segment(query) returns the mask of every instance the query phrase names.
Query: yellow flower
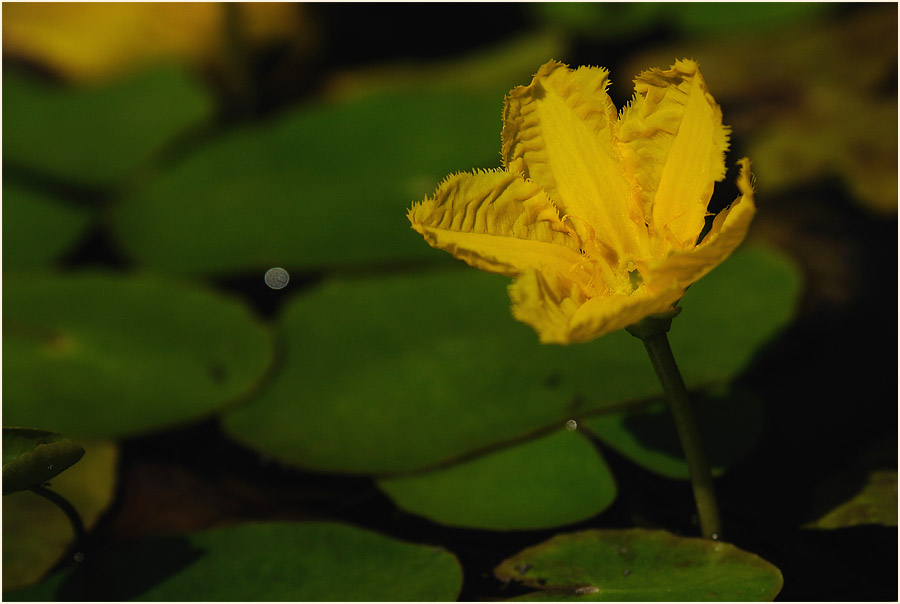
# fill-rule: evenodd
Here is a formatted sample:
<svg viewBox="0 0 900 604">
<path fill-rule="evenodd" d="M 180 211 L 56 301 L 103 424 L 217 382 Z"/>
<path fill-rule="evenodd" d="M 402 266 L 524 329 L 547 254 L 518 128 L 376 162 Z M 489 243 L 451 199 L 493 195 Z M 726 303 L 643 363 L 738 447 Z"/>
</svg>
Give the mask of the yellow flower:
<svg viewBox="0 0 900 604">
<path fill-rule="evenodd" d="M 742 159 L 738 185 L 741 196 L 712 220 L 711 229 L 699 243 L 715 181 L 724 179 L 728 132 L 695 62 L 681 59 L 668 70 L 652 69 L 635 78 L 635 98 L 618 114 L 606 91 L 609 83 L 607 69 L 584 66 L 574 70 L 554 60 L 542 65 L 529 86 L 514 88 L 505 99 L 502 136 L 502 169 L 450 175 L 438 187 L 434 195 L 414 204 L 407 214 L 412 225 L 428 242 L 479 269 L 517 277 L 509 289 L 514 317 L 531 325 L 545 344 L 587 341 L 673 308 L 689 286 L 724 260 L 743 241 L 755 210 L 748 159 Z"/>
</svg>

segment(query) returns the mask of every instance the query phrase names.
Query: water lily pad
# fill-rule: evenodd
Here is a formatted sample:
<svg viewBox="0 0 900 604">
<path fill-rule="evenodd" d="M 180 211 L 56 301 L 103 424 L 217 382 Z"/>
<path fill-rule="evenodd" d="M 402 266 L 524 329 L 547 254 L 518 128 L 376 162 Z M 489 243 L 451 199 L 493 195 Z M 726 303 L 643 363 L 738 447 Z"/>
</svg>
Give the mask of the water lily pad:
<svg viewBox="0 0 900 604">
<path fill-rule="evenodd" d="M 290 463 L 328 471 L 384 473 L 412 470 L 509 439 L 556 422 L 559 426 L 576 410 L 603 403 L 617 403 L 630 396 L 649 396 L 656 392 L 653 375 L 639 341 L 623 332 L 585 347 L 542 347 L 531 329 L 511 318 L 504 278 L 468 269 L 380 278 L 333 280 L 309 295 L 297 296 L 285 309 L 280 321 L 287 345 L 285 365 L 272 384 L 255 399 L 225 415 L 222 425 L 235 438 Z"/>
<path fill-rule="evenodd" d="M 242 304 L 194 285 L 149 276 L 135 277 L 91 272 L 63 275 L 8 276 L 4 281 L 3 335 L 4 353 L 4 422 L 13 425 L 37 425 L 74 437 L 113 437 L 145 432 L 201 417 L 247 392 L 267 367 L 273 355 L 269 333 Z"/>
<path fill-rule="evenodd" d="M 531 78 L 536 68 L 550 57 L 563 58 L 570 43 L 559 30 L 547 28 L 527 32 L 499 40 L 496 44 L 462 55 L 443 56 L 433 60 L 392 61 L 386 65 L 381 63 L 335 72 L 326 85 L 329 97 L 344 99 L 380 92 L 402 90 L 414 94 L 425 89 L 442 92 L 463 91 L 489 95 L 501 100 L 511 89 Z"/>
<path fill-rule="evenodd" d="M 496 146 L 500 129 L 501 99 L 493 95 L 440 92 L 411 92 L 377 94 L 349 102 L 302 107 L 267 124 L 238 130 L 196 151 L 147 186 L 127 198 L 114 210 L 113 224 L 118 242 L 136 261 L 171 272 L 220 274 L 282 266 L 290 271 L 308 268 L 441 256 L 420 241 L 404 217 L 410 201 L 430 193 L 446 172 L 496 162 Z"/>
<path fill-rule="evenodd" d="M 683 310 L 673 322 L 669 338 L 674 355 L 688 387 L 710 384 L 722 383 L 735 376 L 752 361 L 764 343 L 784 328 L 792 319 L 801 293 L 802 279 L 799 270 L 790 258 L 772 248 L 758 245 L 746 246 L 688 290 L 679 305 Z"/>
<path fill-rule="evenodd" d="M 46 499 L 29 491 L 25 491 L 3 496 L 2 551 L 4 600 L 7 591 L 20 588 L 38 581 L 60 558 L 73 541 L 74 535 L 70 522 L 60 508 Z M 80 442 L 76 444 L 85 451 L 82 460 L 52 479 L 49 488 L 67 499 L 77 510 L 86 529 L 90 530 L 113 499 L 118 451 L 114 444 L 105 442 Z M 8 447 L 4 429 L 4 448 Z"/>
<path fill-rule="evenodd" d="M 2 479 L 4 495 L 18 491 L 25 490 L 39 485 L 62 472 L 80 460 L 84 453 L 84 449 L 59 434 L 36 429 L 4 427 L 2 431 L 3 435 L 3 460 Z"/>
<path fill-rule="evenodd" d="M 761 558 L 727 543 L 695 538 L 676 537 L 664 531 L 639 529 L 620 530 L 592 530 L 555 536 L 504 561 L 495 570 L 495 575 L 503 581 L 516 581 L 545 591 L 534 595 L 533 599 L 574 599 L 594 601 L 771 601 L 781 590 L 783 579 L 779 570 Z"/>
<path fill-rule="evenodd" d="M 5 71 L 3 77 L 3 144 L 4 162 L 78 184 L 98 187 L 112 185 L 189 127 L 208 119 L 212 112 L 211 100 L 199 84 L 182 69 L 164 66 L 152 69 L 106 85 L 89 88 L 68 88 L 41 83 L 10 71 Z"/>
<path fill-rule="evenodd" d="M 173 601 L 453 601 L 458 596 L 462 582 L 462 571 L 454 555 L 438 547 L 407 543 L 346 525 L 323 523 L 253 523 L 232 527 L 139 541 L 102 553 L 89 560 L 63 580 L 50 578 L 57 584 L 55 599 Z"/>
<path fill-rule="evenodd" d="M 873 470 L 868 473 L 862 486 L 855 494 L 816 520 L 804 526 L 804 528 L 821 529 L 833 529 L 870 524 L 877 524 L 892 526 L 898 526 L 898 474 L 896 470 Z M 829 484 L 830 488 L 835 489 L 834 484 Z"/>
<path fill-rule="evenodd" d="M 36 268 L 46 266 L 74 244 L 84 232 L 91 219 L 91 211 L 17 184 L 6 177 L 2 183 L 3 199 L 3 271 Z"/>
<path fill-rule="evenodd" d="M 417 475 L 379 480 L 378 485 L 400 508 L 446 525 L 499 530 L 523 530 L 563 525 L 583 520 L 603 511 L 613 502 L 616 494 L 615 480 L 605 462 L 592 444 L 581 435 L 561 428 L 553 433 L 443 469 Z"/>
<path fill-rule="evenodd" d="M 582 425 L 608 446 L 643 467 L 668 478 L 688 480 L 689 473 L 672 415 L 666 403 L 660 400 L 639 408 L 624 410 L 585 419 Z M 721 475 L 728 466 L 745 457 L 757 442 L 763 427 L 763 408 L 761 402 L 750 394 L 738 391 L 706 395 L 695 395 L 692 402 L 714 476 Z"/>
<path fill-rule="evenodd" d="M 655 3 L 597 3 L 575 2 L 543 2 L 530 4 L 526 7 L 540 23 L 550 24 L 565 31 L 590 38 L 618 39 L 633 37 L 641 32 L 658 28 L 661 22 L 671 21 L 671 15 L 665 4 Z M 606 67 L 610 66 L 600 63 Z"/>
<path fill-rule="evenodd" d="M 400 275 L 380 278 L 331 280 L 310 293 L 296 297 L 285 308 L 279 322 L 286 342 L 286 362 L 269 387 L 250 403 L 226 414 L 222 424 L 233 437 L 288 463 L 326 471 L 361 473 L 387 473 L 413 470 L 519 437 L 541 427 L 559 425 L 590 410 L 612 408 L 659 395 L 661 390 L 640 342 L 622 330 L 583 346 L 541 346 L 531 328 L 510 318 L 505 278 L 469 270 Z M 749 249 L 736 255 L 690 289 L 671 335 L 672 345 L 688 385 L 695 387 L 728 381 L 747 364 L 762 345 L 789 321 L 800 285 L 794 267 L 780 255 L 766 249 Z"/>
<path fill-rule="evenodd" d="M 693 34 L 718 34 L 724 31 L 735 33 L 750 31 L 764 31 L 769 32 L 773 29 L 789 27 L 803 21 L 808 22 L 832 12 L 834 8 L 825 3 L 781 2 L 749 3 L 740 5 L 724 3 L 690 2 L 668 6 L 680 29 Z M 795 28 L 787 31 L 796 32 Z"/>
<path fill-rule="evenodd" d="M 617 39 L 638 37 L 662 29 L 674 29 L 691 34 L 714 34 L 726 31 L 732 36 L 737 32 L 767 30 L 791 25 L 799 21 L 817 17 L 829 11 L 826 3 L 747 3 L 741 4 L 696 2 L 674 3 L 600 3 L 550 2 L 546 3 L 536 3 L 528 7 L 542 23 L 550 23 L 570 32 L 590 38 Z"/>
</svg>

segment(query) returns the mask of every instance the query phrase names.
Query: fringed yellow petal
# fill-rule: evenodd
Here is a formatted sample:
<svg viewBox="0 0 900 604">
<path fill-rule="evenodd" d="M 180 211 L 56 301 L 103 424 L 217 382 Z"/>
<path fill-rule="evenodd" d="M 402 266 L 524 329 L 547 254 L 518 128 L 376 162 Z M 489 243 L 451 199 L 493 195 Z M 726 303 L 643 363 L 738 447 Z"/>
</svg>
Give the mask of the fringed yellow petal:
<svg viewBox="0 0 900 604">
<path fill-rule="evenodd" d="M 513 303 L 512 310 L 513 316 L 518 320 L 528 324 L 536 331 L 541 342 L 546 343 L 566 344 L 570 342 L 570 327 L 571 319 L 585 298 L 575 283 L 563 277 L 544 274 L 532 270 L 524 273 L 508 288 L 509 295 Z"/>
<path fill-rule="evenodd" d="M 714 219 L 708 236 L 698 245 L 714 183 L 724 178 L 728 131 L 722 124 L 720 109 L 709 94 L 696 63 L 683 59 L 667 70 L 647 70 L 636 79 L 635 96 L 618 121 L 606 90 L 609 84 L 605 68 L 580 68 L 574 71 L 553 60 L 541 67 L 529 86 L 515 88 L 505 99 L 502 156 L 506 170 L 452 175 L 439 186 L 434 196 L 414 205 L 407 214 L 413 226 L 432 246 L 444 249 L 476 268 L 518 277 L 509 289 L 514 317 L 534 327 L 542 343 L 585 342 L 636 323 L 647 316 L 668 311 L 682 297 L 687 287 L 718 265 L 743 241 L 755 211 L 749 161 L 742 159 L 738 185 L 742 196 Z"/>
<path fill-rule="evenodd" d="M 684 295 L 684 289 L 672 283 L 667 289 L 653 293 L 644 287 L 631 296 L 615 295 L 591 298 L 581 305 L 572 318 L 569 336 L 570 342 L 586 342 L 631 325 L 652 314 L 666 312 Z"/>
<path fill-rule="evenodd" d="M 502 138 L 502 158 L 509 172 L 522 174 L 542 187 L 563 214 L 574 216 L 590 225 L 601 244 L 600 251 L 611 265 L 616 265 L 620 256 L 637 253 L 639 247 L 637 226 L 632 219 L 628 184 L 621 169 L 611 127 L 616 115 L 615 107 L 606 92 L 609 82 L 606 69 L 583 67 L 573 71 L 561 63 L 550 61 L 539 69 L 529 86 L 516 88 L 506 97 Z"/>
<path fill-rule="evenodd" d="M 648 285 L 678 283 L 685 287 L 697 281 L 727 258 L 744 240 L 756 210 L 754 202 L 749 159 L 743 158 L 738 163 L 741 167 L 737 182 L 741 196 L 734 201 L 731 206 L 717 215 L 710 231 L 701 243 L 691 250 L 683 253 L 673 253 L 650 271 L 650 275 L 646 279 Z"/>
<path fill-rule="evenodd" d="M 568 274 L 584 263 L 578 244 L 543 191 L 536 185 L 506 171 L 495 170 L 475 173 L 459 173 L 451 176 L 441 183 L 433 196 L 413 205 L 407 214 L 412 226 L 431 246 L 448 251 L 456 257 L 479 269 L 514 276 L 528 269 Z"/>
<path fill-rule="evenodd" d="M 668 70 L 652 69 L 635 78 L 635 95 L 631 103 L 622 112 L 617 131 L 624 168 L 638 198 L 638 202 L 651 227 L 651 237 L 669 246 L 654 246 L 656 254 L 665 253 L 669 249 L 684 250 L 692 248 L 703 226 L 714 184 L 725 176 L 724 154 L 728 146 L 728 129 L 722 125 L 721 110 L 709 93 L 696 63 L 691 60 L 679 60 Z"/>
</svg>

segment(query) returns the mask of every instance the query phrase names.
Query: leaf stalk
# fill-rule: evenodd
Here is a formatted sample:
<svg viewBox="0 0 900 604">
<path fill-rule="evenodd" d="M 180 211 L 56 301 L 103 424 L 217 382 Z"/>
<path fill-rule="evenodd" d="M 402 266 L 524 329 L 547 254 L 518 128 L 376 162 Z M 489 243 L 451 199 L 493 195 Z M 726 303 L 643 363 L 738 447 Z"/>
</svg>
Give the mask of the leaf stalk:
<svg viewBox="0 0 900 604">
<path fill-rule="evenodd" d="M 42 485 L 38 485 L 30 489 L 30 491 L 50 501 L 59 507 L 66 515 L 72 526 L 75 537 L 75 542 L 76 546 L 83 543 L 86 534 L 82 520 L 79 514 L 72 504 L 64 497 L 58 493 L 49 489 Z"/>
</svg>

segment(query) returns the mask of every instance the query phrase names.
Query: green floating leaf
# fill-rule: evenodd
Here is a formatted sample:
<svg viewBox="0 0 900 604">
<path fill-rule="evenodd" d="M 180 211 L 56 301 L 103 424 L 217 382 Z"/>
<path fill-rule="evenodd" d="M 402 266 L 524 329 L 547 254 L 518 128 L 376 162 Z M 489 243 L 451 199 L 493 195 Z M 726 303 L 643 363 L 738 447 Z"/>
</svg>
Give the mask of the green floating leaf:
<svg viewBox="0 0 900 604">
<path fill-rule="evenodd" d="M 116 183 L 187 128 L 210 118 L 213 108 L 206 92 L 182 68 L 158 67 L 100 87 L 90 88 L 66 88 L 44 84 L 9 71 L 3 75 L 3 161 L 77 184 L 91 186 L 108 186 Z"/>
<path fill-rule="evenodd" d="M 529 600 L 642 601 L 771 601 L 780 592 L 783 582 L 781 571 L 764 560 L 727 543 L 703 539 L 677 537 L 660 530 L 627 529 L 623 530 L 592 530 L 555 536 L 504 561 L 495 570 L 495 576 L 504 581 L 516 581 L 545 591 L 516 599 Z"/>
<path fill-rule="evenodd" d="M 774 29 L 795 25 L 799 21 L 808 21 L 817 19 L 834 11 L 827 3 L 795 2 L 724 3 L 687 2 L 666 6 L 680 29 L 688 33 L 701 33 L 715 34 L 728 31 L 730 35 L 741 32 L 760 31 L 769 32 Z"/>
<path fill-rule="evenodd" d="M 601 3 L 579 2 L 541 2 L 528 5 L 528 9 L 542 24 L 551 24 L 567 31 L 592 38 L 620 39 L 648 31 L 669 19 L 669 11 L 663 3 Z"/>
<path fill-rule="evenodd" d="M 801 292 L 802 282 L 798 268 L 789 258 L 772 248 L 756 245 L 746 246 L 690 288 L 679 304 L 683 310 L 674 321 L 669 336 L 670 344 L 686 383 L 690 387 L 707 384 L 724 383 L 747 367 L 764 344 L 783 329 L 792 320 Z"/>
<path fill-rule="evenodd" d="M 819 529 L 835 529 L 868 524 L 874 524 L 898 526 L 898 470 L 874 470 L 869 472 L 861 489 L 851 497 L 815 521 L 804 526 L 804 528 Z"/>
<path fill-rule="evenodd" d="M 593 445 L 578 433 L 561 430 L 539 438 L 444 469 L 419 475 L 379 480 L 378 485 L 400 508 L 446 525 L 497 530 L 516 530 L 535 529 L 574 523 L 598 514 L 612 504 L 616 494 L 615 481 L 606 464 Z"/>
<path fill-rule="evenodd" d="M 454 555 L 438 547 L 407 543 L 346 525 L 323 523 L 251 523 L 233 527 L 139 541 L 95 556 L 66 578 L 52 577 L 48 580 L 57 586 L 54 598 L 63 600 L 222 601 L 453 601 L 458 596 L 462 582 L 462 571 Z M 6 595 L 23 599 L 48 596 L 46 589 L 36 589 L 27 593 Z"/>
<path fill-rule="evenodd" d="M 5 178 L 2 185 L 3 201 L 3 271 L 37 268 L 47 266 L 74 243 L 84 232 L 91 219 L 91 213 L 84 209 L 16 184 L 11 179 Z"/>
<path fill-rule="evenodd" d="M 71 436 L 106 437 L 131 435 L 199 418 L 249 391 L 270 363 L 273 353 L 270 335 L 242 304 L 196 286 L 149 276 L 129 277 L 90 272 L 81 274 L 18 276 L 4 278 L 3 338 L 4 356 L 4 422 L 15 425 L 39 425 Z"/>
<path fill-rule="evenodd" d="M 2 560 L 4 599 L 7 591 L 21 588 L 36 582 L 53 567 L 73 541 L 74 533 L 69 520 L 59 507 L 41 496 L 25 491 L 3 497 Z M 87 530 L 95 525 L 101 514 L 110 504 L 114 495 L 118 452 L 115 444 L 106 442 L 79 442 L 84 448 L 84 456 L 81 461 L 53 479 L 50 488 L 64 497 L 76 508 Z M 6 455 L 7 435 L 4 428 L 4 456 Z M 4 488 L 6 488 L 6 478 L 4 474 Z"/>
<path fill-rule="evenodd" d="M 529 433 L 536 428 L 566 421 L 576 411 L 599 404 L 620 402 L 630 396 L 650 396 L 658 391 L 640 342 L 623 332 L 587 346 L 563 348 L 540 345 L 531 329 L 510 317 L 505 278 L 470 270 L 380 278 L 330 281 L 311 294 L 297 297 L 284 310 L 281 320 L 287 347 L 285 364 L 273 383 L 253 401 L 225 415 L 222 426 L 237 439 L 290 463 L 322 470 L 361 473 L 388 473 L 412 470 Z"/>
<path fill-rule="evenodd" d="M 353 70 L 336 72 L 326 86 L 330 96 L 344 99 L 368 94 L 403 91 L 407 93 L 418 94 L 424 90 L 455 94 L 462 92 L 490 95 L 499 100 L 516 86 L 527 83 L 537 68 L 550 57 L 563 58 L 568 44 L 566 36 L 556 29 L 544 28 L 503 39 L 495 45 L 463 55 L 456 55 L 425 61 L 419 60 L 366 66 Z"/>
<path fill-rule="evenodd" d="M 549 2 L 530 4 L 529 9 L 541 23 L 554 25 L 566 31 L 590 38 L 612 40 L 636 37 L 660 30 L 677 30 L 691 34 L 714 34 L 726 32 L 733 36 L 736 32 L 767 31 L 795 24 L 799 21 L 814 19 L 828 14 L 831 10 L 825 3 L 779 2 L 747 3 L 710 3 L 704 2 L 666 3 L 600 3 Z"/>
<path fill-rule="evenodd" d="M 121 203 L 114 211 L 114 230 L 120 244 L 136 261 L 172 272 L 218 274 L 280 266 L 291 270 L 359 263 L 378 263 L 410 258 L 441 257 L 410 229 L 404 213 L 412 201 L 430 193 L 448 170 L 460 170 L 495 161 L 500 122 L 501 100 L 494 96 L 441 92 L 402 93 L 376 95 L 342 104 L 305 107 L 264 126 L 239 130 L 201 149 Z"/>
<path fill-rule="evenodd" d="M 688 480 L 689 472 L 671 413 L 665 401 L 656 401 L 644 407 L 625 410 L 585 419 L 581 424 L 604 443 L 641 466 L 668 478 Z M 763 407 L 758 399 L 747 393 L 726 391 L 717 395 L 695 395 L 693 402 L 700 430 L 714 475 L 721 475 L 727 467 L 745 457 L 757 443 L 763 427 Z"/>
<path fill-rule="evenodd" d="M 531 329 L 510 317 L 505 278 L 469 270 L 378 278 L 333 280 L 287 304 L 280 319 L 287 349 L 285 364 L 270 386 L 252 402 L 225 415 L 223 425 L 232 436 L 287 463 L 327 471 L 362 473 L 386 473 L 410 471 L 515 438 L 593 410 L 612 408 L 659 395 L 660 389 L 641 343 L 622 330 L 588 344 L 568 347 L 540 345 Z M 773 251 L 753 248 L 741 251 L 690 289 L 672 332 L 672 346 L 689 387 L 726 382 L 749 363 L 758 349 L 789 321 L 800 285 L 794 266 Z"/>
<path fill-rule="evenodd" d="M 570 43 L 569 38 L 556 29 L 543 28 L 504 39 L 490 48 L 444 61 L 437 61 L 421 69 L 417 87 L 428 86 L 444 92 L 462 89 L 494 95 L 495 99 L 501 99 L 514 87 L 528 83 L 538 67 L 552 57 L 563 58 Z M 413 80 L 408 84 L 417 85 Z"/>
<path fill-rule="evenodd" d="M 82 448 L 59 434 L 36 429 L 4 427 L 2 431 L 3 437 L 3 446 L 2 491 L 4 495 L 38 486 L 62 472 L 80 460 L 84 453 Z"/>
</svg>

